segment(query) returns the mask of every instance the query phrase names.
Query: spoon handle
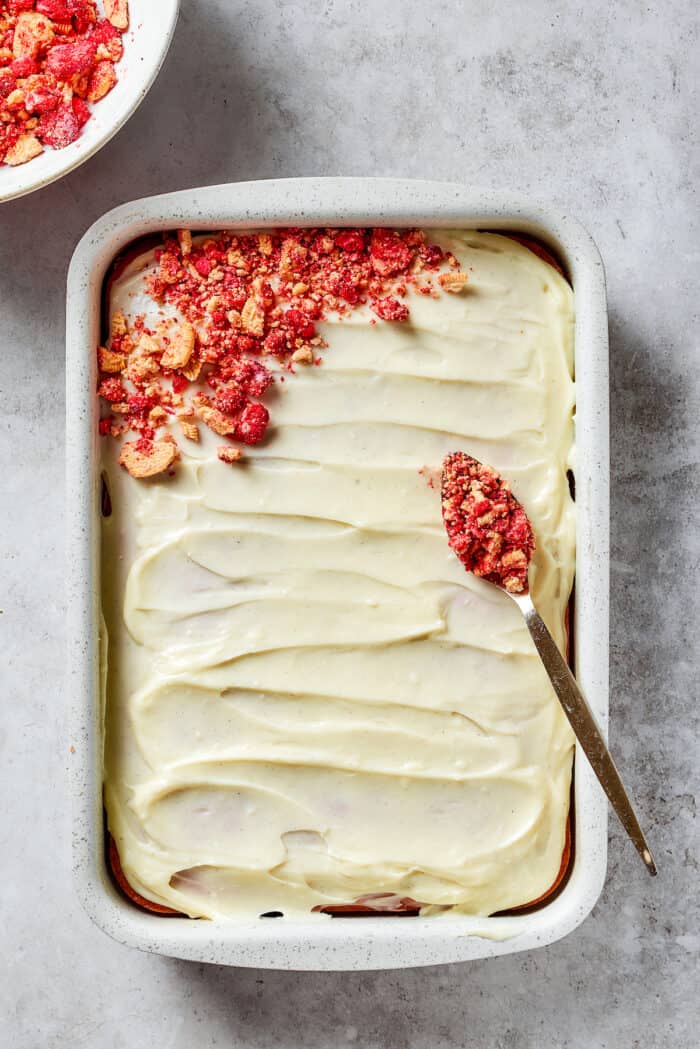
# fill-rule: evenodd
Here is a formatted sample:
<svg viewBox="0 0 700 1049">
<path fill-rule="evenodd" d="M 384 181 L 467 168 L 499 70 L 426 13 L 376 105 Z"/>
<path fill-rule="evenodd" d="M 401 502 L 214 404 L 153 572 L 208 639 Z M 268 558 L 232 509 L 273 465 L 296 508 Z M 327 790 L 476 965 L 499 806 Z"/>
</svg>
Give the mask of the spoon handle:
<svg viewBox="0 0 700 1049">
<path fill-rule="evenodd" d="M 640 827 L 632 806 L 616 767 L 593 715 L 568 665 L 542 619 L 536 610 L 529 595 L 512 595 L 521 609 L 530 633 L 562 707 L 574 732 L 613 808 L 651 875 L 656 875 L 657 870 L 650 848 Z"/>
</svg>

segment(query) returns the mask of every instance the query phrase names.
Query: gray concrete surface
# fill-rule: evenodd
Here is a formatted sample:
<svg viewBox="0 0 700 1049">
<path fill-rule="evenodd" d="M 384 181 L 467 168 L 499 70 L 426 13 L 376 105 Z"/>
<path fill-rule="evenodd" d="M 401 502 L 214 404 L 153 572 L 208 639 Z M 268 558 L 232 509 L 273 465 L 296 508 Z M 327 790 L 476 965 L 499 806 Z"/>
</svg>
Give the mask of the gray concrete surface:
<svg viewBox="0 0 700 1049">
<path fill-rule="evenodd" d="M 698 430 L 698 20 L 693 0 L 646 4 L 634 0 L 490 5 L 441 0 L 419 5 L 392 0 L 186 1 L 168 64 L 142 108 L 111 144 L 74 174 L 44 191 L 0 208 L 1 530 L 2 827 L 3 964 L 1 1046 L 5 1049 L 187 1049 L 234 1045 L 246 1049 L 328 1049 L 345 1046 L 391 1049 L 563 1047 L 567 1049 L 693 1049 L 700 1041 L 698 986 L 697 694 L 696 690 Z M 211 968 L 138 954 L 111 942 L 92 926 L 74 899 L 69 872 L 69 820 L 64 779 L 69 741 L 64 723 L 63 358 L 64 279 L 70 254 L 81 232 L 100 212 L 131 197 L 227 180 L 306 174 L 382 174 L 457 179 L 551 198 L 580 217 L 596 237 L 607 266 L 611 309 L 613 494 L 612 741 L 655 846 L 662 874 L 652 884 L 615 824 L 611 828 L 609 878 L 596 911 L 572 937 L 537 953 L 443 968 L 361 975 L 285 974 Z"/>
</svg>

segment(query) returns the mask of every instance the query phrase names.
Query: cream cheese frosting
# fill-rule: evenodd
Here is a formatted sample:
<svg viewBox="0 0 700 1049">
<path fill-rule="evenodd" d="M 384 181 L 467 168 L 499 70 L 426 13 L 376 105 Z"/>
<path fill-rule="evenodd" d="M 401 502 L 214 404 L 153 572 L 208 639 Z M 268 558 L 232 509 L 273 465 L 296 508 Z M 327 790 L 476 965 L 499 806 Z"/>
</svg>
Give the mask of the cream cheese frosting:
<svg viewBox="0 0 700 1049">
<path fill-rule="evenodd" d="M 465 572 L 446 543 L 436 477 L 444 454 L 463 449 L 509 478 L 534 527 L 537 545 L 530 574 L 534 601 L 562 649 L 566 646 L 565 615 L 573 580 L 575 543 L 574 512 L 567 477 L 573 454 L 573 295 L 564 278 L 525 247 L 499 234 L 438 230 L 427 237 L 455 255 L 470 278 L 467 292 L 431 298 L 408 290 L 409 322 L 378 324 L 366 307 L 318 326 L 328 343 L 321 366 L 290 374 L 269 393 L 273 424 L 264 443 L 246 450 L 245 461 L 232 466 L 217 460 L 215 435 L 185 446 L 174 476 L 137 481 L 117 466 L 118 444 L 102 441 L 102 466 L 114 510 L 103 521 L 102 575 L 105 690 L 105 804 L 124 871 L 133 888 L 149 899 L 192 916 L 233 919 L 274 911 L 323 919 L 311 909 L 381 892 L 412 897 L 430 914 L 445 908 L 479 916 L 527 903 L 548 890 L 560 867 L 568 814 L 573 738 L 517 609 L 505 594 Z M 148 298 L 144 280 L 156 263 L 150 251 L 131 262 L 110 288 L 109 310 L 156 319 L 178 314 Z"/>
</svg>

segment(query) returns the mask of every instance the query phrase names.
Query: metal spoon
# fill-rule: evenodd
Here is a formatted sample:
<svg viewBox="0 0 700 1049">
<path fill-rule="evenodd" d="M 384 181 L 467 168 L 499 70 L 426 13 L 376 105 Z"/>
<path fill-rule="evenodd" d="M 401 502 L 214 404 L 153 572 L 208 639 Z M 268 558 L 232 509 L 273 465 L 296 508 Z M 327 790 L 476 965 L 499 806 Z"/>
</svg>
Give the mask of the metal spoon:
<svg viewBox="0 0 700 1049">
<path fill-rule="evenodd" d="M 513 594 L 503 587 L 499 587 L 513 599 L 520 609 L 558 699 L 575 734 L 613 808 L 651 875 L 657 875 L 657 869 L 650 849 L 619 774 L 592 712 L 571 671 L 544 622 L 535 608 L 528 591 Z"/>
<path fill-rule="evenodd" d="M 651 851 L 638 822 L 622 781 L 593 715 L 566 661 L 533 604 L 529 592 L 528 565 L 525 551 L 535 549 L 532 529 L 522 506 L 512 494 L 509 485 L 493 470 L 466 453 L 456 452 L 446 457 L 443 464 L 442 485 L 443 517 L 451 545 L 469 571 L 479 564 L 473 553 L 489 553 L 488 541 L 488 523 L 476 506 L 485 498 L 484 485 L 494 498 L 494 514 L 498 502 L 502 515 L 504 506 L 518 532 L 517 567 L 496 571 L 487 563 L 478 574 L 507 594 L 519 607 L 555 692 L 576 736 L 611 804 L 651 875 L 656 875 L 657 870 Z M 504 570 L 512 574 L 504 577 Z"/>
</svg>

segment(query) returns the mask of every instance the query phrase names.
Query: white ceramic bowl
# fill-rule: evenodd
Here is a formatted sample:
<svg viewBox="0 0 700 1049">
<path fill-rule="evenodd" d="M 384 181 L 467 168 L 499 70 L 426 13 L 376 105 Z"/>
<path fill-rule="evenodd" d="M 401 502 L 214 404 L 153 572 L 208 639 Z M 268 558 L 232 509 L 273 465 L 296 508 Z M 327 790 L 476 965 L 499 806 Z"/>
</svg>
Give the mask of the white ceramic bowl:
<svg viewBox="0 0 700 1049">
<path fill-rule="evenodd" d="M 93 115 L 77 140 L 61 150 L 46 149 L 40 156 L 20 166 L 0 165 L 0 202 L 7 201 L 40 189 L 78 167 L 110 140 L 136 110 L 152 85 L 169 49 L 178 15 L 179 0 L 129 0 L 130 26 L 124 37 L 124 55 L 117 67 L 118 82 L 109 94 L 93 107 Z M 102 10 L 102 1 L 98 0 L 98 7 Z"/>
</svg>

